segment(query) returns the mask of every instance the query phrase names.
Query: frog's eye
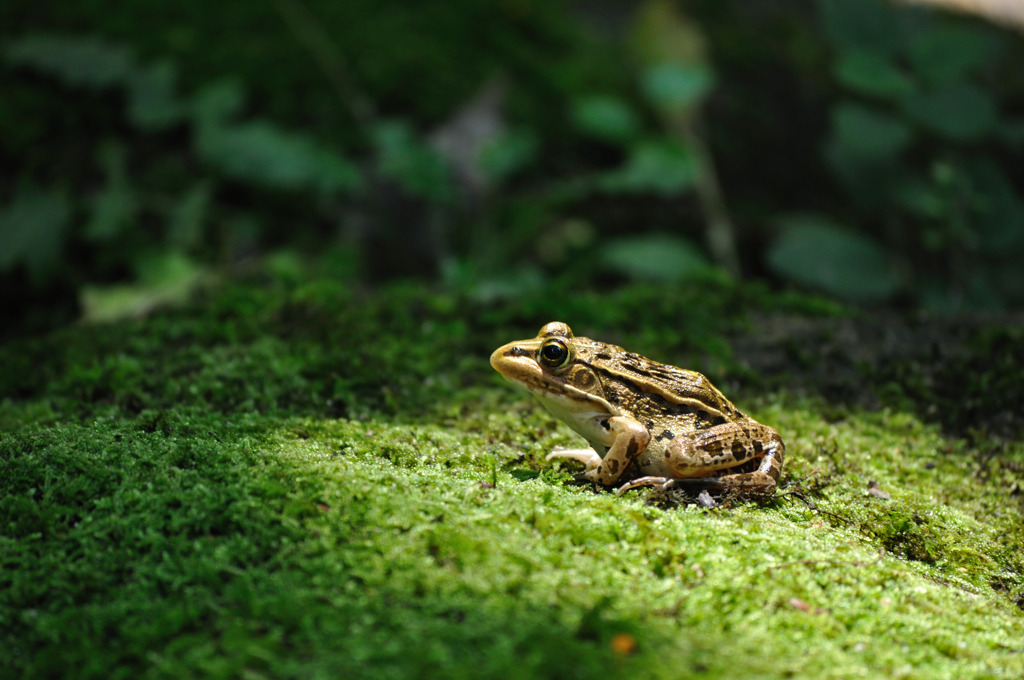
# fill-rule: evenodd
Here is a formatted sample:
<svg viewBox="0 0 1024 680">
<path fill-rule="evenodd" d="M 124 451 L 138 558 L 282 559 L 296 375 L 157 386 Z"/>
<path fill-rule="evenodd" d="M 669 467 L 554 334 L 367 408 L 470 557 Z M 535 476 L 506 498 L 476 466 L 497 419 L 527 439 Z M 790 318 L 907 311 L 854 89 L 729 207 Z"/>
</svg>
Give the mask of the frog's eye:
<svg viewBox="0 0 1024 680">
<path fill-rule="evenodd" d="M 538 353 L 538 359 L 541 364 L 549 368 L 558 368 L 565 365 L 568 361 L 570 353 L 565 343 L 560 340 L 552 340 L 545 341 Z"/>
</svg>

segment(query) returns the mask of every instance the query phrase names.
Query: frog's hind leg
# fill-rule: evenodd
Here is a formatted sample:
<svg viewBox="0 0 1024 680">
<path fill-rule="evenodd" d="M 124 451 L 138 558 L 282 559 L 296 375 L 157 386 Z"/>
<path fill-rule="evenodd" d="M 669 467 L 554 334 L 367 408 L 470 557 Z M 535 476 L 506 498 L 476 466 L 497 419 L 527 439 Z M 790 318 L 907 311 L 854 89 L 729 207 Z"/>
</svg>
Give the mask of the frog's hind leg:
<svg viewBox="0 0 1024 680">
<path fill-rule="evenodd" d="M 781 439 L 773 429 L 767 428 L 774 435 L 774 439 L 766 448 L 764 453 L 755 470 L 748 472 L 738 472 L 720 476 L 718 480 L 723 491 L 727 492 L 734 491 L 740 495 L 766 498 L 772 495 L 776 490 L 778 480 L 781 474 L 785 448 Z"/>
<path fill-rule="evenodd" d="M 594 449 L 590 448 L 571 449 L 567 448 L 557 447 L 544 458 L 549 461 L 555 458 L 567 458 L 581 462 L 586 466 L 586 472 L 595 469 L 602 463 L 602 458 Z"/>
<path fill-rule="evenodd" d="M 735 473 L 712 477 L 673 478 L 649 476 L 634 479 L 615 490 L 617 497 L 632 489 L 643 487 L 655 487 L 660 493 L 676 488 L 682 488 L 695 493 L 702 489 L 719 494 L 735 493 L 742 496 L 767 498 L 774 494 L 777 484 L 775 478 L 759 469 L 751 472 Z"/>
<path fill-rule="evenodd" d="M 670 467 L 677 477 L 641 477 L 626 484 L 615 491 L 619 495 L 631 489 L 646 486 L 655 486 L 661 491 L 682 487 L 727 493 L 731 492 L 750 497 L 769 497 L 775 492 L 782 467 L 785 446 L 775 429 L 758 423 L 743 422 L 722 424 L 699 432 L 689 437 L 676 439 L 666 453 Z M 710 476 L 715 470 L 726 473 Z"/>
<path fill-rule="evenodd" d="M 756 458 L 750 461 L 751 466 L 756 463 L 756 468 L 751 471 L 741 471 L 719 476 L 716 480 L 724 492 L 735 492 L 743 496 L 767 498 L 774 494 L 782 470 L 785 448 L 783 441 L 776 431 L 772 428 L 758 424 L 759 428 L 763 428 L 763 436 L 755 441 L 755 449 L 761 449 L 762 453 L 759 462 Z"/>
</svg>

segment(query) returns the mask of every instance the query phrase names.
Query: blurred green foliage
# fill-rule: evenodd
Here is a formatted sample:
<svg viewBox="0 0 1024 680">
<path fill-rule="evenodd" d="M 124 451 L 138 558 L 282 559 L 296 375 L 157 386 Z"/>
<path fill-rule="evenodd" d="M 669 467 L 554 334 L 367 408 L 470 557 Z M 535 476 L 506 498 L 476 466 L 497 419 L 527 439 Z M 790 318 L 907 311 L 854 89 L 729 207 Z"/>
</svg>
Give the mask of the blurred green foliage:
<svg viewBox="0 0 1024 680">
<path fill-rule="evenodd" d="M 740 3 L 601 3 L 360 2 L 180 3 L 157 10 L 137 3 L 56 2 L 44 16 L 33 4 L 17 0 L 0 8 L 0 84 L 5 92 L 0 131 L 0 278 L 5 306 L 24 317 L 56 299 L 71 316 L 125 294 L 125 285 L 143 288 L 136 312 L 171 291 L 281 250 L 302 254 L 303 264 L 355 282 L 416 275 L 491 297 L 542 284 L 589 285 L 639 278 L 672 284 L 725 271 L 789 282 L 865 303 L 897 303 L 941 310 L 1011 308 L 1024 300 L 1024 202 L 1020 196 L 1024 82 L 1021 37 L 975 20 L 872 0 L 821 0 L 813 7 L 749 7 Z M 180 272 L 178 283 L 154 272 Z"/>
<path fill-rule="evenodd" d="M 1024 252 L 1024 203 L 1013 188 L 1020 165 L 1022 118 L 1013 115 L 1020 102 L 1024 80 L 1011 62 L 1020 55 L 1019 38 L 979 23 L 953 22 L 927 12 L 876 1 L 820 0 L 822 25 L 833 54 L 833 78 L 841 88 L 831 105 L 831 128 L 823 144 L 825 164 L 849 197 L 848 214 L 840 218 L 862 227 L 856 243 L 830 226 L 819 231 L 818 240 L 831 231 L 851 243 L 843 249 L 835 239 L 833 259 L 839 269 L 850 269 L 847 256 L 861 260 L 872 250 L 863 288 L 852 292 L 863 298 L 887 299 L 902 288 L 920 303 L 933 309 L 996 308 L 1024 301 L 1024 278 L 1017 263 Z M 797 264 L 780 253 L 795 236 L 784 234 L 771 259 L 777 270 Z"/>
</svg>

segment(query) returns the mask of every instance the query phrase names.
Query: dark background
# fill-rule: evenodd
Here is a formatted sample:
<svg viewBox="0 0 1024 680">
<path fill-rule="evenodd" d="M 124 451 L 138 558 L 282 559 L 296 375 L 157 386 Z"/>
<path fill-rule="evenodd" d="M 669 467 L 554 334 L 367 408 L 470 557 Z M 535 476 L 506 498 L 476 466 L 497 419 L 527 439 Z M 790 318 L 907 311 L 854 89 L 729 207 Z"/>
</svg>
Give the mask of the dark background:
<svg viewBox="0 0 1024 680">
<path fill-rule="evenodd" d="M 132 314 L 183 295 L 203 281 L 272 269 L 277 276 L 325 275 L 363 286 L 407 277 L 492 300 L 536 289 L 603 288 L 639 278 L 672 287 L 706 279 L 767 279 L 779 289 L 793 285 L 873 307 L 953 312 L 1018 309 L 1024 297 L 1024 205 L 1021 200 L 1024 82 L 1020 34 L 978 18 L 875 1 L 634 3 L 507 0 L 180 2 L 162 6 L 136 2 L 11 2 L 0 9 L 0 301 L 7 312 L 6 333 L 34 332 L 82 317 L 100 319 Z"/>
</svg>

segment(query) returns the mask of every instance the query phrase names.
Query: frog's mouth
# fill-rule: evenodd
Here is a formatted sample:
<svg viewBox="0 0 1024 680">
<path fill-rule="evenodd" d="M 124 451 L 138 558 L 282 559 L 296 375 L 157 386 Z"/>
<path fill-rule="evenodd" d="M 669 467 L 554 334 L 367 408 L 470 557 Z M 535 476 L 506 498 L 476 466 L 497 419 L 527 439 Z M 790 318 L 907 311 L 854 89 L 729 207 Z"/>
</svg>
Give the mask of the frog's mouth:
<svg viewBox="0 0 1024 680">
<path fill-rule="evenodd" d="M 494 351 L 489 359 L 492 367 L 507 380 L 522 387 L 538 398 L 547 409 L 564 420 L 582 422 L 619 415 L 619 411 L 601 396 L 586 392 L 545 371 L 536 361 L 537 343 L 532 346 L 522 343 L 510 343 Z"/>
</svg>

